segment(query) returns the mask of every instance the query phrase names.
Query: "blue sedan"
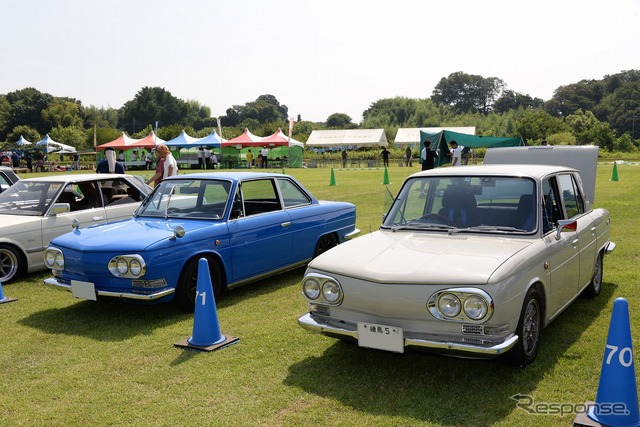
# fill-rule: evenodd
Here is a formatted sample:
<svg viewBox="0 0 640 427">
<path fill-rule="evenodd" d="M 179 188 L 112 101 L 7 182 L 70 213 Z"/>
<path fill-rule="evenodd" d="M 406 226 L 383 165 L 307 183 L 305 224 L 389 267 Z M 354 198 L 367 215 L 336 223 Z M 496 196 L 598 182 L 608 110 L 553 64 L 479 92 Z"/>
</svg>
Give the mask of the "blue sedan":
<svg viewBox="0 0 640 427">
<path fill-rule="evenodd" d="M 207 258 L 215 294 L 278 273 L 305 265 L 313 258 L 359 233 L 355 227 L 356 213 L 354 204 L 343 202 L 318 201 L 291 176 L 273 173 L 223 172 L 180 175 L 164 179 L 145 200 L 131 219 L 100 226 L 74 230 L 52 240 L 44 255 L 46 265 L 53 270 L 53 277 L 45 279 L 45 283 L 70 290 L 76 298 L 91 300 L 112 297 L 141 302 L 164 302 L 173 300 L 184 310 L 193 311 L 196 292 L 198 259 Z"/>
</svg>

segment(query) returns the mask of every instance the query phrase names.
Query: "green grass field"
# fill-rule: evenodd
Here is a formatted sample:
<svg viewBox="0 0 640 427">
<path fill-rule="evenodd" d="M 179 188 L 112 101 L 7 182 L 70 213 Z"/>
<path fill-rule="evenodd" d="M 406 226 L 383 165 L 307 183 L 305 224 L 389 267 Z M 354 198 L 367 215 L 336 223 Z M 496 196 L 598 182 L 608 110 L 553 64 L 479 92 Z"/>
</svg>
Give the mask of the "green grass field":
<svg viewBox="0 0 640 427">
<path fill-rule="evenodd" d="M 0 426 L 109 425 L 113 426 L 236 425 L 267 426 L 355 425 L 378 426 L 570 426 L 576 415 L 533 415 L 520 408 L 510 396 L 527 394 L 538 404 L 561 403 L 579 405 L 596 397 L 613 300 L 621 296 L 629 300 L 633 332 L 640 330 L 640 296 L 638 292 L 640 244 L 636 215 L 640 208 L 637 185 L 640 180 L 640 166 L 618 165 L 619 182 L 611 182 L 612 164 L 598 166 L 596 206 L 610 209 L 617 251 L 604 259 L 604 289 L 597 299 L 580 298 L 543 332 L 541 350 L 535 363 L 525 369 L 513 369 L 499 360 L 477 361 L 417 353 L 395 354 L 365 349 L 301 330 L 296 319 L 307 310 L 298 285 L 305 269 L 299 269 L 225 293 L 217 303 L 222 332 L 241 338 L 238 344 L 208 354 L 178 349 L 173 344 L 192 335 L 193 316 L 181 313 L 172 304 L 144 306 L 113 302 L 76 301 L 69 293 L 42 285 L 47 272 L 31 275 L 2 288 L 6 296 L 17 297 L 19 301 L 0 305 Z M 357 205 L 358 227 L 365 233 L 378 228 L 388 203 L 387 186 L 383 184 L 383 170 L 334 170 L 336 186 L 330 186 L 330 169 L 286 169 L 320 199 L 351 201 Z M 411 169 L 390 167 L 388 191 L 395 194 Z"/>
</svg>

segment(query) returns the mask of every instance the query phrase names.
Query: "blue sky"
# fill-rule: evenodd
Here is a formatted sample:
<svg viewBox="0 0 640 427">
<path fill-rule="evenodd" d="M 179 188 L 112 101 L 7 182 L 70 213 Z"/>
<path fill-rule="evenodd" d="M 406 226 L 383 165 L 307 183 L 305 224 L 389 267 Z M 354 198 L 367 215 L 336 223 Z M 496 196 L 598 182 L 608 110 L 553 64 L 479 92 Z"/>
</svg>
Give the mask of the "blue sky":
<svg viewBox="0 0 640 427">
<path fill-rule="evenodd" d="M 86 105 L 119 108 L 144 86 L 161 86 L 183 100 L 195 100 L 210 107 L 214 116 L 224 115 L 227 108 L 255 100 L 259 95 L 270 94 L 289 107 L 290 116 L 300 115 L 304 120 L 323 121 L 334 112 L 347 113 L 358 123 L 363 111 L 378 99 L 400 96 L 414 98 L 428 98 L 439 80 L 456 71 L 503 79 L 509 89 L 547 100 L 559 86 L 585 79 L 596 79 L 625 70 L 640 69 L 640 0 L 616 0 L 609 2 L 586 0 L 445 0 L 343 1 L 243 0 L 225 1 L 109 0 L 99 1 L 65 0 L 0 0 L 0 94 L 30 87 L 58 96 L 74 97 Z"/>
</svg>

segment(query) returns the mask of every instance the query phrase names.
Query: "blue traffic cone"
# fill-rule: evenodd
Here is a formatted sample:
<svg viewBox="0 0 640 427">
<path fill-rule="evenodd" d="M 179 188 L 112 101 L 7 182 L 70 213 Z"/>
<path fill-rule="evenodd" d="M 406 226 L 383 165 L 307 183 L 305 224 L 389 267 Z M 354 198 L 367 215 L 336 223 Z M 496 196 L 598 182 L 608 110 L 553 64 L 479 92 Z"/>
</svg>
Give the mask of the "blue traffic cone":
<svg viewBox="0 0 640 427">
<path fill-rule="evenodd" d="M 627 300 L 623 298 L 617 298 L 614 302 L 609 330 L 595 405 L 590 408 L 588 414 L 589 418 L 605 426 L 620 427 L 640 426 L 640 415 L 634 365 L 628 304 Z"/>
<path fill-rule="evenodd" d="M 189 339 L 176 343 L 175 346 L 190 348 L 207 351 L 215 350 L 237 342 L 238 338 L 223 335 L 220 330 L 212 284 L 209 272 L 208 261 L 204 258 L 200 258 L 198 265 L 198 270 L 194 318 L 193 333 Z"/>
<path fill-rule="evenodd" d="M 16 298 L 10 298 L 5 296 L 2 288 L 2 284 L 0 282 L 0 304 L 15 301 L 18 299 Z"/>
</svg>

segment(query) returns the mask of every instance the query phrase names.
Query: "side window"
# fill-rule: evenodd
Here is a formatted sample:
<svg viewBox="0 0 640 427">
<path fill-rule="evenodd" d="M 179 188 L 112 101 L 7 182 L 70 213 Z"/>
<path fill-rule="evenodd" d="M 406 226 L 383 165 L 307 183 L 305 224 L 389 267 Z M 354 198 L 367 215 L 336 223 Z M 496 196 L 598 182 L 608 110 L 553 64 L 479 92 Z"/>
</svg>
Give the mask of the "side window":
<svg viewBox="0 0 640 427">
<path fill-rule="evenodd" d="M 241 192 L 244 208 L 244 216 L 248 216 L 282 209 L 276 190 L 274 180 L 269 179 L 254 180 L 246 181 L 241 184 Z"/>
<path fill-rule="evenodd" d="M 543 194 L 543 232 L 546 233 L 551 230 L 553 230 L 556 226 L 557 221 L 563 218 L 563 216 L 556 190 L 555 179 L 545 179 L 542 184 Z"/>
<path fill-rule="evenodd" d="M 127 181 L 123 179 L 110 179 L 106 180 L 99 181 L 100 192 L 105 206 L 119 205 L 133 203 L 139 203 L 144 197 L 138 189 Z"/>
<path fill-rule="evenodd" d="M 563 174 L 558 176 L 558 183 L 567 218 L 572 218 L 584 213 L 584 202 L 578 188 L 576 183 L 571 174 Z"/>
<path fill-rule="evenodd" d="M 4 175 L 0 174 L 0 193 L 11 186 L 11 184 L 8 180 Z"/>
<path fill-rule="evenodd" d="M 299 188 L 288 179 L 278 179 L 277 181 L 284 204 L 285 208 L 287 208 L 309 204 L 310 200 L 308 196 Z"/>
</svg>

